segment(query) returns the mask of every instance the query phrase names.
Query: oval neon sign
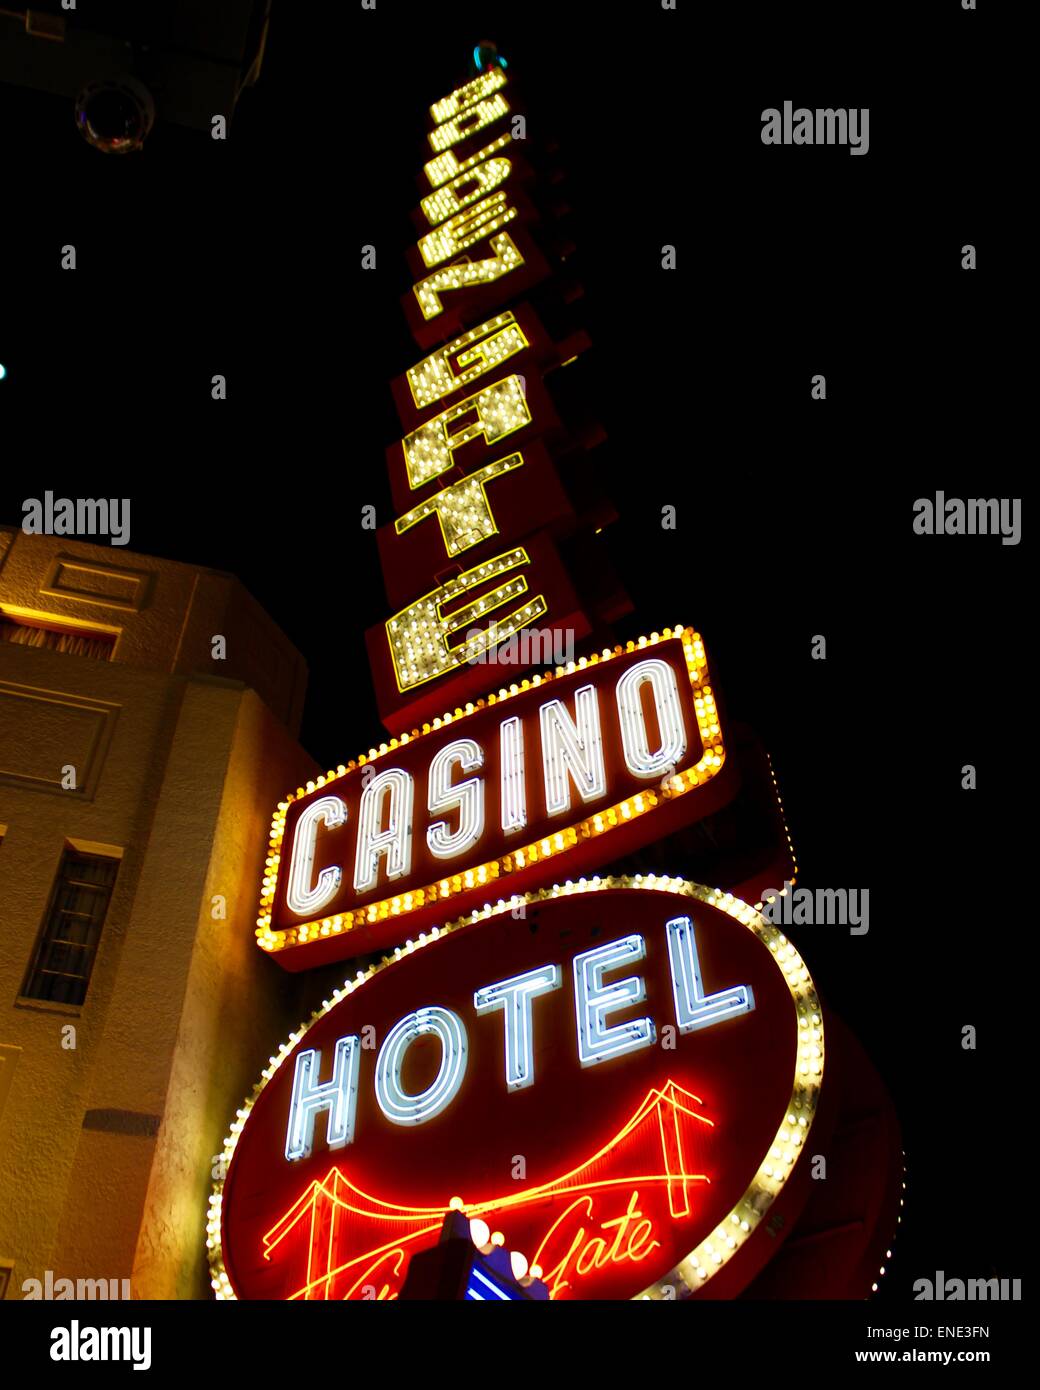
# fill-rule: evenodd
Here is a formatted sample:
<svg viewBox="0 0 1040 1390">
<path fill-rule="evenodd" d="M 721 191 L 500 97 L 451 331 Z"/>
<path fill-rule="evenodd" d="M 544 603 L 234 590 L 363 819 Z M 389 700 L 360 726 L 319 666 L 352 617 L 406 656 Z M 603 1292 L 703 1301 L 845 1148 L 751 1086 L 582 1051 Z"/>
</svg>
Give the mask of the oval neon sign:
<svg viewBox="0 0 1040 1390">
<path fill-rule="evenodd" d="M 346 985 L 279 1051 L 233 1126 L 225 1151 L 226 1177 L 215 1184 L 209 1225 L 214 1287 L 220 1297 L 350 1299 L 396 1297 L 413 1253 L 436 1242 L 446 1210 L 459 1203 L 537 1267 L 553 1298 L 685 1297 L 706 1289 L 723 1269 L 728 1290 L 746 1284 L 769 1252 L 763 1221 L 806 1151 L 823 1077 L 823 1021 L 813 982 L 794 946 L 755 910 L 729 895 L 681 880 L 650 877 L 583 880 L 488 907 L 396 953 Z"/>
</svg>

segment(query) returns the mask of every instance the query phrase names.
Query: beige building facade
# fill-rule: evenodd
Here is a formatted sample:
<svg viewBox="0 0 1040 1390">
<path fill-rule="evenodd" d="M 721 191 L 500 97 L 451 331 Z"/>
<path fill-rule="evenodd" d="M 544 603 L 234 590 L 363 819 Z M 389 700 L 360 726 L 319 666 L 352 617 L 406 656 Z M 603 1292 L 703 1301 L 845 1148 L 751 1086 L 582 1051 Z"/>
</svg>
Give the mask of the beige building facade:
<svg viewBox="0 0 1040 1390">
<path fill-rule="evenodd" d="M 212 1165 L 234 1113 L 279 1040 L 300 1022 L 303 984 L 256 950 L 253 934 L 271 814 L 280 797 L 318 771 L 296 741 L 307 677 L 304 659 L 233 576 L 106 546 L 0 528 L 0 1281 L 8 1299 L 23 1298 L 28 1280 L 129 1280 L 133 1298 L 204 1298 L 209 1292 L 204 1225 Z"/>
</svg>

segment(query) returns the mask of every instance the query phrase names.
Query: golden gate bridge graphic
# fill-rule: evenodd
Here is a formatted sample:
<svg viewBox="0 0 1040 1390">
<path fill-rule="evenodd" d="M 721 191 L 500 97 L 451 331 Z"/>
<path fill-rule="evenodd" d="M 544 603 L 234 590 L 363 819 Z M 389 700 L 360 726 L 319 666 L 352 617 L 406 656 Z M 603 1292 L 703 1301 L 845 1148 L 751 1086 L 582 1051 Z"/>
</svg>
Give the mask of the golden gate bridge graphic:
<svg viewBox="0 0 1040 1390">
<path fill-rule="evenodd" d="M 649 1091 L 614 1137 L 576 1167 L 552 1180 L 488 1200 L 464 1205 L 465 1214 L 507 1226 L 510 1216 L 535 1230 L 532 1265 L 541 1264 L 552 1297 L 571 1287 L 576 1292 L 606 1264 L 645 1259 L 659 1243 L 653 1236 L 654 1224 L 639 1205 L 648 1193 L 662 1212 L 665 1197 L 670 1220 L 681 1221 L 693 1215 L 692 1190 L 711 1181 L 705 1173 L 688 1171 L 686 1153 L 692 1132 L 714 1128 L 714 1122 L 701 1112 L 703 1100 L 670 1079 Z M 337 1164 L 320 1180 L 313 1181 L 262 1238 L 265 1261 L 298 1260 L 306 1272 L 288 1299 L 394 1299 L 405 1277 L 408 1255 L 437 1241 L 448 1205 L 415 1207 L 381 1199 L 358 1188 Z M 619 1215 L 601 1225 L 616 1232 L 627 1231 L 627 1245 L 595 1236 L 553 1265 L 554 1255 L 566 1247 L 568 1213 L 576 1221 L 597 1219 L 604 1201 L 620 1202 Z M 538 1208 L 550 1209 L 550 1221 L 539 1243 Z"/>
</svg>

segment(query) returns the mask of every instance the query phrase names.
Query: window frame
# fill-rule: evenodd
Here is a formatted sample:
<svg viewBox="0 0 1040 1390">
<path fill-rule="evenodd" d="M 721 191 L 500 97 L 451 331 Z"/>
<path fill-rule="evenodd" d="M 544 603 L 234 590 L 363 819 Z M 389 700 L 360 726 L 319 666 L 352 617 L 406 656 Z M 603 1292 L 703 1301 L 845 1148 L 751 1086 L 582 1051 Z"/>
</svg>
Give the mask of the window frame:
<svg viewBox="0 0 1040 1390">
<path fill-rule="evenodd" d="M 65 839 L 57 864 L 46 906 L 18 994 L 18 1002 L 34 1007 L 73 1010 L 83 1009 L 88 999 L 102 937 L 110 912 L 123 855 L 120 848 L 88 841 Z M 61 893 L 68 888 L 88 889 L 107 894 L 100 916 L 58 906 Z M 44 976 L 63 976 L 71 981 L 82 981 L 82 997 L 69 999 L 54 998 L 29 992 Z M 81 972 L 58 971 L 44 966 L 45 953 L 55 945 L 85 953 Z M 107 884 L 69 878 L 66 865 L 76 860 L 98 862 L 111 866 L 111 877 Z M 57 934 L 64 927 L 57 918 L 70 914 L 88 917 L 85 941 L 66 940 Z"/>
</svg>

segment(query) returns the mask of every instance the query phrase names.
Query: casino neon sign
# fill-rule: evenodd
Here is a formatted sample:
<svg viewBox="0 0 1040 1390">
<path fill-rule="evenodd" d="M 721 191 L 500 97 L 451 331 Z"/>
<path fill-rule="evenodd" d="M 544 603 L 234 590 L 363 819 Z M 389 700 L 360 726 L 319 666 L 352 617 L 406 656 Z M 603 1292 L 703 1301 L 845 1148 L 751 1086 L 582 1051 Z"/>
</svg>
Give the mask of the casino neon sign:
<svg viewBox="0 0 1040 1390">
<path fill-rule="evenodd" d="M 823 1013 L 805 962 L 780 930 L 734 896 L 677 879 L 648 877 L 588 879 L 499 901 L 395 951 L 345 985 L 282 1047 L 234 1123 L 225 1148 L 226 1178 L 215 1185 L 208 1231 L 218 1297 L 352 1299 L 397 1297 L 411 1254 L 435 1243 L 445 1214 L 453 1206 L 499 1230 L 539 1268 L 552 1297 L 689 1297 L 716 1281 L 742 1287 L 770 1252 L 752 1238 L 798 1168 L 815 1115 L 824 1068 Z"/>
<path fill-rule="evenodd" d="M 394 943 L 453 909 L 485 902 L 492 888 L 519 889 L 595 866 L 714 810 L 732 794 L 732 780 L 725 776 L 726 748 L 702 639 L 691 629 L 675 628 L 577 662 L 553 675 L 534 676 L 440 719 L 304 786 L 280 804 L 274 817 L 257 927 L 258 944 L 291 970 Z"/>
</svg>

